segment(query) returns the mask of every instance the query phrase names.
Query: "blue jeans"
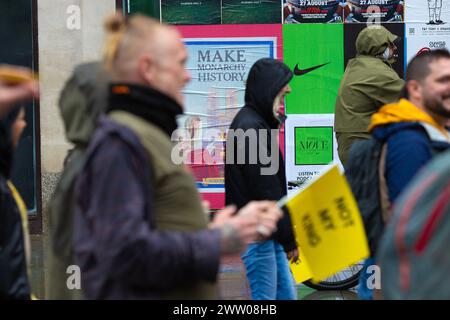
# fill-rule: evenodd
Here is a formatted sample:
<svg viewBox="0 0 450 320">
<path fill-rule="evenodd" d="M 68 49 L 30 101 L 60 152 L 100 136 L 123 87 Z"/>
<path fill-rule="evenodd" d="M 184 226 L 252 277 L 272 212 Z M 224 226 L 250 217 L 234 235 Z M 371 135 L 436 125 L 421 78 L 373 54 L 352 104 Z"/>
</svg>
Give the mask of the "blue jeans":
<svg viewBox="0 0 450 320">
<path fill-rule="evenodd" d="M 249 244 L 247 251 L 241 256 L 246 267 L 247 275 L 253 300 L 296 300 L 297 296 L 294 279 L 291 273 L 287 256 L 282 247 L 279 243 L 273 240 L 266 240 L 268 241 L 253 243 Z"/>
</svg>

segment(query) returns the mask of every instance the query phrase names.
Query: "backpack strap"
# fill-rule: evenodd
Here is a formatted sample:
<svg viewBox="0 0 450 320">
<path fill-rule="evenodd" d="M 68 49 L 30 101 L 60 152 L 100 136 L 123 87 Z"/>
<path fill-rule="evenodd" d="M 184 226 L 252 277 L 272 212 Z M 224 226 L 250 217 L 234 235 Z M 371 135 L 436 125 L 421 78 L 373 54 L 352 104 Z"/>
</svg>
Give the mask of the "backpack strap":
<svg viewBox="0 0 450 320">
<path fill-rule="evenodd" d="M 385 176 L 386 163 L 387 149 L 387 144 L 385 141 L 382 146 L 380 156 L 378 169 L 379 179 L 379 183 L 380 201 L 382 212 L 383 222 L 386 223 L 388 222 L 391 215 L 391 203 L 389 197 L 386 177 Z M 417 122 L 425 131 L 430 141 L 439 142 L 450 143 L 450 135 L 445 135 L 439 130 L 435 127 L 427 123 L 423 122 Z"/>
<path fill-rule="evenodd" d="M 378 167 L 379 181 L 380 203 L 381 207 L 382 219 L 385 224 L 388 222 L 390 216 L 391 210 L 391 204 L 389 199 L 388 188 L 386 179 L 385 174 L 386 160 L 387 148 L 387 144 L 386 142 L 382 144 L 380 156 Z"/>
</svg>

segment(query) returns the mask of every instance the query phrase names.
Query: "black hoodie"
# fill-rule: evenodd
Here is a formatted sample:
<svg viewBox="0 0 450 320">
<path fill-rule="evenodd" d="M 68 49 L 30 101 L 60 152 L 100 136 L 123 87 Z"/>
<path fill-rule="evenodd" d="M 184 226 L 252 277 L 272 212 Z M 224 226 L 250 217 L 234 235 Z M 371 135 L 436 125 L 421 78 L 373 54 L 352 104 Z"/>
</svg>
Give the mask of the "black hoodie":
<svg viewBox="0 0 450 320">
<path fill-rule="evenodd" d="M 278 200 L 287 194 L 284 162 L 277 143 L 276 150 L 272 150 L 270 138 L 270 129 L 277 129 L 280 124 L 273 114 L 273 104 L 276 97 L 283 87 L 287 85 L 293 75 L 290 69 L 283 63 L 273 59 L 266 58 L 258 60 L 252 67 L 247 80 L 245 98 L 245 105 L 238 113 L 230 125 L 230 130 L 242 129 L 245 131 L 249 129 L 257 130 L 258 155 L 262 148 L 262 154 L 270 155 L 275 151 L 278 158 L 278 171 L 272 175 L 262 175 L 260 169 L 270 167 L 270 164 L 266 165 L 262 164 L 259 155 L 255 165 L 248 162 L 251 147 L 248 142 L 238 146 L 237 139 L 230 135 L 227 144 L 227 155 L 225 171 L 226 204 L 235 204 L 240 208 L 253 200 Z M 277 231 L 272 237 L 282 245 L 285 251 L 291 251 L 297 247 L 293 233 L 289 214 L 286 208 L 283 209 L 284 214 L 277 227 Z M 245 164 L 237 164 L 237 158 L 238 152 L 245 152 Z M 267 131 L 268 140 L 260 142 L 259 130 Z M 234 160 L 227 156 L 231 154 L 229 148 L 233 148 Z M 234 138 L 234 147 L 232 144 Z"/>
<path fill-rule="evenodd" d="M 12 139 L 12 126 L 18 116 L 20 111 L 20 107 L 15 107 L 4 119 L 0 119 L 0 300 L 19 299 L 29 300 L 30 296 L 30 289 L 27 271 L 25 252 L 25 247 L 21 216 L 17 204 L 7 183 L 10 177 L 12 166 L 14 149 Z"/>
</svg>

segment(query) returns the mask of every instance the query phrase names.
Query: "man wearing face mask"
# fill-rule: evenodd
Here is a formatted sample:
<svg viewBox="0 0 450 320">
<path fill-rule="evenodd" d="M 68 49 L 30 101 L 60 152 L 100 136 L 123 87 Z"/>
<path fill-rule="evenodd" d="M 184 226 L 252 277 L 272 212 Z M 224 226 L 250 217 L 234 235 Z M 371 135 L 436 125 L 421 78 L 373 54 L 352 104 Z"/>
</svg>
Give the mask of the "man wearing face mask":
<svg viewBox="0 0 450 320">
<path fill-rule="evenodd" d="M 335 106 L 335 129 L 338 146 L 339 158 L 345 167 L 349 151 L 352 144 L 356 141 L 371 138 L 367 130 L 370 122 L 370 117 L 382 106 L 397 100 L 404 83 L 392 67 L 397 57 L 395 43 L 400 38 L 379 25 L 371 25 L 362 30 L 357 37 L 356 44 L 357 55 L 348 64 L 341 82 Z"/>
<path fill-rule="evenodd" d="M 293 77 L 292 71 L 283 63 L 274 59 L 264 58 L 259 60 L 252 66 L 246 82 L 245 105 L 238 113 L 232 121 L 227 137 L 225 175 L 226 204 L 234 204 L 239 208 L 254 200 L 278 200 L 287 194 L 284 164 L 278 144 L 278 130 L 284 117 L 280 111 L 280 107 L 283 103 L 284 96 L 291 91 L 288 83 Z M 276 225 L 278 229 L 270 239 L 251 243 L 242 257 L 245 266 L 253 300 L 296 300 L 296 293 L 294 283 L 289 267 L 288 260 L 298 261 L 298 251 L 288 211 L 284 209 L 283 216 Z"/>
</svg>

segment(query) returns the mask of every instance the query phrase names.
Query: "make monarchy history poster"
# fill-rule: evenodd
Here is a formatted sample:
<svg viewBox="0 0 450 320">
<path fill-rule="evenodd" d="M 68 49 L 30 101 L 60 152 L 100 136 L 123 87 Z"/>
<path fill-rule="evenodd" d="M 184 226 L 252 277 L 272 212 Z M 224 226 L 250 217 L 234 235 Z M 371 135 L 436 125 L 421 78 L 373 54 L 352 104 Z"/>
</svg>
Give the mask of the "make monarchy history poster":
<svg viewBox="0 0 450 320">
<path fill-rule="evenodd" d="M 281 25 L 225 25 L 217 26 L 213 29 L 205 26 L 186 27 L 180 27 L 189 56 L 187 63 L 187 69 L 191 72 L 192 79 L 187 85 L 184 91 L 185 103 L 184 114 L 178 119 L 179 129 L 174 139 L 177 146 L 177 154 L 193 173 L 198 187 L 204 198 L 210 202 L 211 208 L 216 209 L 223 207 L 224 203 L 224 173 L 225 147 L 228 128 L 235 115 L 244 104 L 245 84 L 250 69 L 257 60 L 268 57 L 277 58 L 281 56 Z"/>
</svg>

